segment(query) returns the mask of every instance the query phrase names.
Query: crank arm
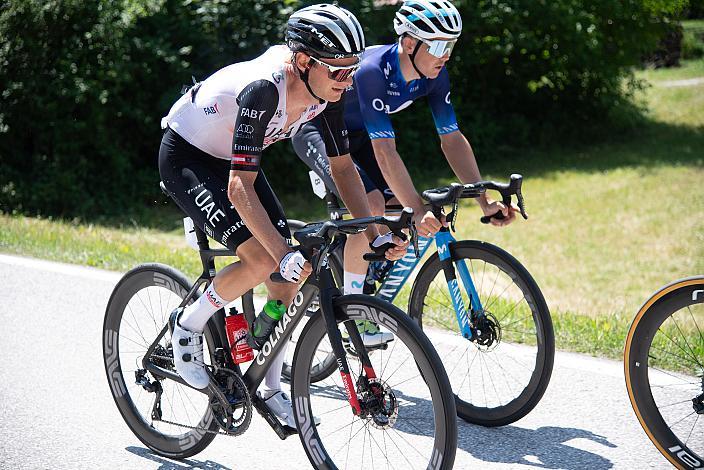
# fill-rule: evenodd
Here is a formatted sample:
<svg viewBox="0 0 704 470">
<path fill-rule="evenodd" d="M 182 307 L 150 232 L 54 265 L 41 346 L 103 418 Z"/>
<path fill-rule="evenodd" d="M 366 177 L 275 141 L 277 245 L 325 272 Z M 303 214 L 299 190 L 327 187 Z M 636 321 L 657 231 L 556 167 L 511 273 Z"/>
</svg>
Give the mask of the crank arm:
<svg viewBox="0 0 704 470">
<path fill-rule="evenodd" d="M 258 395 L 254 394 L 252 397 L 252 404 L 258 412 L 271 427 L 280 439 L 283 440 L 292 435 L 297 434 L 297 430 L 286 425 L 282 425 L 278 419 L 266 404 Z"/>
</svg>

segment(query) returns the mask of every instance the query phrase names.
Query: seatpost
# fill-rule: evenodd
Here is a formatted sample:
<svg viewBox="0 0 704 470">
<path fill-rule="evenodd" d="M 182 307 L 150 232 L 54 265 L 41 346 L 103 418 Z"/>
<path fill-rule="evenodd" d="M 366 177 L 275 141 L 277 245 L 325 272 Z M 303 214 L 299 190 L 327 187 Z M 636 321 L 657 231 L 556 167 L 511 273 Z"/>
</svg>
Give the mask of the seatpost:
<svg viewBox="0 0 704 470">
<path fill-rule="evenodd" d="M 197 227 L 194 227 L 198 246 L 201 259 L 204 270 L 202 277 L 211 279 L 215 276 L 216 272 L 213 256 L 210 252 L 209 242 L 208 241 L 207 236 L 204 231 Z"/>
</svg>

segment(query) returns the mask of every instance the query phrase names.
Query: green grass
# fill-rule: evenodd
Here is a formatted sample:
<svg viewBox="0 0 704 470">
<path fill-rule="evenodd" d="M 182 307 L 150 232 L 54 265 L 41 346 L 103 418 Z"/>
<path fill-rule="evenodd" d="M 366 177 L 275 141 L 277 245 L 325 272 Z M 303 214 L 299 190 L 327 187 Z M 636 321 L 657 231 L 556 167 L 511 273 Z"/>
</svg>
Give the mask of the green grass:
<svg viewBox="0 0 704 470">
<path fill-rule="evenodd" d="M 481 165 L 486 178 L 505 180 L 512 171 L 525 174 L 524 192 L 530 217 L 502 230 L 478 224 L 479 210 L 471 201 L 462 205 L 456 237 L 486 240 L 507 249 L 527 267 L 541 287 L 553 315 L 557 348 L 620 358 L 625 334 L 638 307 L 660 286 L 675 279 L 704 272 L 704 98 L 704 84 L 679 87 L 664 86 L 668 81 L 704 77 L 704 60 L 684 62 L 681 68 L 669 70 L 645 70 L 636 75 L 652 84 L 639 93 L 635 100 L 648 105 L 647 121 L 631 134 L 608 136 L 593 145 L 523 150 L 520 158 L 502 159 L 500 155 Z M 194 278 L 200 271 L 198 255 L 184 243 L 178 215 L 160 210 L 148 229 L 138 223 L 109 223 L 102 225 L 5 215 L 0 215 L 0 251 L 123 271 L 141 262 L 155 261 L 173 265 Z M 311 194 L 307 200 L 302 196 L 288 216 L 311 219 L 322 216 L 325 205 Z M 397 304 L 405 308 L 409 292 L 408 286 L 400 293 Z"/>
<path fill-rule="evenodd" d="M 0 215 L 0 251 L 19 255 L 42 258 L 118 271 L 126 271 L 142 262 L 159 262 L 175 266 L 194 279 L 202 270 L 197 252 L 187 246 L 181 231 L 165 232 L 160 230 L 134 227 L 125 227 L 117 228 L 63 221 L 16 216 Z"/>
</svg>

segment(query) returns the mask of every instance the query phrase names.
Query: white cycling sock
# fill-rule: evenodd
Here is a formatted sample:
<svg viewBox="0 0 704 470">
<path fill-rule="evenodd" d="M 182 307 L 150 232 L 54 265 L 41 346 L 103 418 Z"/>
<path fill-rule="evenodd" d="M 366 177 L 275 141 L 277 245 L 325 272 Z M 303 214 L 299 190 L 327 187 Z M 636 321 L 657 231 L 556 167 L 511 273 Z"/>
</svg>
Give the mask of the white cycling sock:
<svg viewBox="0 0 704 470">
<path fill-rule="evenodd" d="M 214 313 L 230 301 L 223 299 L 215 290 L 213 281 L 211 282 L 203 294 L 192 304 L 186 307 L 178 322 L 181 327 L 191 332 L 202 333 L 207 322 Z"/>
<path fill-rule="evenodd" d="M 358 274 L 344 271 L 344 295 L 353 294 L 359 294 L 363 293 L 363 288 L 366 276 L 366 274 Z"/>
<path fill-rule="evenodd" d="M 283 363 L 288 346 L 288 341 L 283 347 L 276 357 L 272 359 L 271 365 L 266 374 L 264 380 L 263 385 L 260 390 L 262 398 L 266 400 L 267 399 L 276 393 L 281 390 L 281 379 Z"/>
</svg>

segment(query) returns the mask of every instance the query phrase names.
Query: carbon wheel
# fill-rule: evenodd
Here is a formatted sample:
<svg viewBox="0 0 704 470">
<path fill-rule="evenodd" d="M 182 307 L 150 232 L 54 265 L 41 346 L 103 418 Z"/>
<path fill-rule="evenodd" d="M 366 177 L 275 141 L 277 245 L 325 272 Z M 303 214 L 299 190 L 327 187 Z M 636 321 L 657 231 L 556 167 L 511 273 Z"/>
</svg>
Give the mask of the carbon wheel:
<svg viewBox="0 0 704 470">
<path fill-rule="evenodd" d="M 418 326 L 403 312 L 389 303 L 364 295 L 341 296 L 335 301 L 336 319 L 340 323 L 358 320 L 374 321 L 395 333 L 395 339 L 386 351 L 381 351 L 369 357 L 377 377 L 367 382 L 360 376 L 366 375 L 359 361 L 350 361 L 350 371 L 362 409 L 362 415 L 353 414 L 340 374 L 336 372 L 321 382 L 313 383 L 311 379 L 311 365 L 316 356 L 317 346 L 326 334 L 325 322 L 321 315 L 311 318 L 305 328 L 296 349 L 292 385 L 293 404 L 300 438 L 313 468 L 365 468 L 448 469 L 453 467 L 457 442 L 456 409 L 448 379 L 439 356 Z M 322 424 L 316 425 L 313 417 L 320 418 Z"/>
<path fill-rule="evenodd" d="M 632 406 L 645 432 L 658 449 L 672 464 L 681 469 L 701 468 L 704 462 L 704 276 L 697 276 L 676 281 L 655 293 L 639 310 L 628 333 L 624 353 L 624 365 L 627 389 Z"/>
<path fill-rule="evenodd" d="M 182 459 L 199 453 L 211 443 L 219 427 L 213 415 L 206 395 L 173 381 L 155 377 L 142 369 L 142 359 L 148 348 L 167 322 L 170 312 L 178 306 L 189 290 L 189 282 L 182 273 L 168 266 L 157 264 L 143 264 L 129 271 L 118 283 L 111 296 L 106 310 L 103 331 L 103 354 L 106 373 L 111 393 L 122 416 L 129 427 L 141 442 L 158 454 L 172 458 Z M 168 331 L 154 352 L 152 359 L 164 368 L 173 369 L 173 361 Z M 209 358 L 209 351 L 215 351 L 215 344 L 209 326 L 206 326 L 205 337 L 204 358 Z M 153 418 L 157 392 L 146 390 L 145 385 L 149 388 L 161 389 L 160 411 L 162 420 Z M 168 424 L 163 419 L 181 424 L 185 427 Z"/>
<path fill-rule="evenodd" d="M 463 262 L 466 266 L 483 308 L 483 320 L 475 325 L 481 335 L 470 341 L 460 335 L 456 314 L 438 254 L 433 254 L 422 267 L 414 283 L 409 301 L 409 314 L 418 321 L 441 356 L 457 399 L 458 416 L 469 422 L 485 426 L 500 426 L 514 422 L 529 413 L 541 399 L 550 380 L 554 359 L 554 335 L 550 314 L 542 294 L 529 272 L 510 254 L 494 245 L 477 241 L 459 241 L 449 246 L 460 289 L 454 294 L 462 296 L 465 306 L 469 307 L 469 299 L 460 280 L 458 263 Z"/>
</svg>

